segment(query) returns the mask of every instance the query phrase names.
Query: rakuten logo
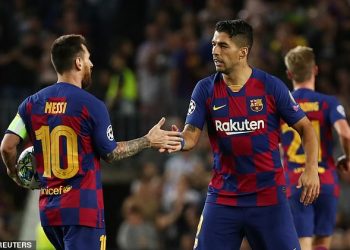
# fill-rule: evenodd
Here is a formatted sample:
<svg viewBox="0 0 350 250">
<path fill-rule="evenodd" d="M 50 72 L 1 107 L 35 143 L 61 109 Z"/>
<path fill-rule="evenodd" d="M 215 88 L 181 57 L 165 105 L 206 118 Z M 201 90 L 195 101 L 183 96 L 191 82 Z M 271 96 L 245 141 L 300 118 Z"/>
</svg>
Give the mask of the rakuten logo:
<svg viewBox="0 0 350 250">
<path fill-rule="evenodd" d="M 227 135 L 241 134 L 254 132 L 255 130 L 262 129 L 266 126 L 263 120 L 251 121 L 250 121 L 246 119 L 243 121 L 233 121 L 231 118 L 230 121 L 226 122 L 222 122 L 219 120 L 215 120 L 215 126 L 217 131 L 221 131 L 226 132 Z"/>
</svg>

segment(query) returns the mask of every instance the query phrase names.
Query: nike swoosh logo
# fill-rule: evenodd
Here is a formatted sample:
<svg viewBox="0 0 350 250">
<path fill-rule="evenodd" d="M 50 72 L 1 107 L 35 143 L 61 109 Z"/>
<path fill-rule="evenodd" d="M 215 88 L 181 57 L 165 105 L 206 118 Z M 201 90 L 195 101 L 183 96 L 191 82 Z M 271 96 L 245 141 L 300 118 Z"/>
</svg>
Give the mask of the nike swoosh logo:
<svg viewBox="0 0 350 250">
<path fill-rule="evenodd" d="M 214 111 L 216 111 L 226 106 L 227 105 L 217 106 L 214 105 L 213 108 Z"/>
</svg>

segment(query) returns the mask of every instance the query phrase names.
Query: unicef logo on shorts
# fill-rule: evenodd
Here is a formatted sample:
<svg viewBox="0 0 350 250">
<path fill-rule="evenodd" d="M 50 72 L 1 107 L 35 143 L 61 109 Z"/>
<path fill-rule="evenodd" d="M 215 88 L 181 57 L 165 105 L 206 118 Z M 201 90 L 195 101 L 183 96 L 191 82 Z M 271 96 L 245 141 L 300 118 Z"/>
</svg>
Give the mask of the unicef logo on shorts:
<svg viewBox="0 0 350 250">
<path fill-rule="evenodd" d="M 188 112 L 187 115 L 191 115 L 194 111 L 196 107 L 196 102 L 195 104 L 194 100 L 191 100 L 189 106 Z"/>
<path fill-rule="evenodd" d="M 109 125 L 106 132 L 107 138 L 111 141 L 115 140 L 114 139 L 114 137 L 112 127 L 113 126 Z"/>
</svg>

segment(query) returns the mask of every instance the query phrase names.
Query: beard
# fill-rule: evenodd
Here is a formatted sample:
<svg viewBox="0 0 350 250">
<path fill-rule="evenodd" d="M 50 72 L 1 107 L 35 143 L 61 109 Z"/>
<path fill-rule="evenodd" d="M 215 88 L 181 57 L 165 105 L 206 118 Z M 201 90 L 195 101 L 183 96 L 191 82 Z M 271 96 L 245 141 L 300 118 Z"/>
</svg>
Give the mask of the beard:
<svg viewBox="0 0 350 250">
<path fill-rule="evenodd" d="M 229 73 L 226 71 L 228 71 L 225 63 L 223 63 L 225 62 L 221 60 L 220 63 L 220 65 L 216 65 L 215 61 L 214 59 L 214 64 L 216 72 L 225 74 Z"/>
<path fill-rule="evenodd" d="M 224 74 L 229 74 L 230 72 L 231 71 L 225 68 L 221 67 L 220 68 L 216 67 L 216 72 Z"/>
<path fill-rule="evenodd" d="M 82 81 L 82 88 L 84 89 L 88 88 L 91 84 L 92 83 L 91 70 L 88 66 L 85 67 L 85 71 Z"/>
</svg>

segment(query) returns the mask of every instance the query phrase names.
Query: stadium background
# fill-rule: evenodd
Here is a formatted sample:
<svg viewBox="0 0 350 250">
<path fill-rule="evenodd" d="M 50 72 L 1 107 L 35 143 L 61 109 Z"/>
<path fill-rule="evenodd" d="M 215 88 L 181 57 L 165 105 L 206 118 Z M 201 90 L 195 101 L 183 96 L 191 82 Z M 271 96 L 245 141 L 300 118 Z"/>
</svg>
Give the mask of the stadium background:
<svg viewBox="0 0 350 250">
<path fill-rule="evenodd" d="M 215 22 L 222 19 L 244 18 L 254 26 L 254 46 L 249 60 L 251 64 L 277 76 L 284 80 L 290 89 L 291 85 L 286 78 L 283 57 L 288 50 L 297 45 L 307 45 L 314 48 L 320 69 L 317 79 L 317 89 L 326 93 L 336 95 L 344 105 L 350 118 L 350 55 L 350 1 L 346 0 L 277 0 L 113 0 L 11 0 L 0 2 L 0 129 L 4 132 L 15 114 L 18 105 L 25 97 L 39 89 L 56 81 L 56 77 L 50 62 L 50 45 L 57 36 L 70 33 L 77 33 L 85 35 L 90 44 L 93 64 L 93 86 L 88 90 L 105 102 L 109 108 L 116 140 L 127 140 L 144 135 L 161 116 L 168 117 L 168 124 L 175 123 L 181 126 L 185 116 L 190 95 L 196 81 L 214 71 L 211 55 L 211 40 Z M 197 148 L 189 153 L 168 155 L 149 150 L 112 166 L 103 165 L 103 177 L 108 249 L 132 249 L 121 247 L 141 242 L 144 247 L 135 249 L 177 249 L 186 250 L 191 248 L 210 175 L 211 157 L 207 140 L 204 136 Z M 37 206 L 34 193 L 17 187 L 7 176 L 1 161 L 0 174 L 0 241 L 36 238 Z M 339 206 L 337 225 L 332 250 L 350 249 L 350 187 L 342 182 L 342 193 Z M 120 230 L 122 223 L 126 229 L 131 224 L 139 224 L 137 230 Z M 335 156 L 341 154 L 337 148 Z"/>
</svg>

